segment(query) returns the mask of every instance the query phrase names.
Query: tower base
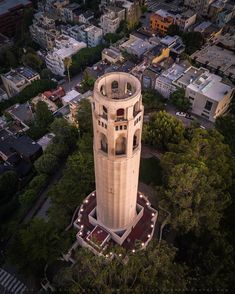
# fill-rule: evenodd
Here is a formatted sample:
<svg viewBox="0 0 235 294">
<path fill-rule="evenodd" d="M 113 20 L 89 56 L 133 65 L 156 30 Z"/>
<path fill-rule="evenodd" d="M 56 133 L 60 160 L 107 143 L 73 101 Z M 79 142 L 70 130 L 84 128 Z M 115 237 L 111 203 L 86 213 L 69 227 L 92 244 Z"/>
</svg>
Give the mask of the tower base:
<svg viewBox="0 0 235 294">
<path fill-rule="evenodd" d="M 94 191 L 84 200 L 78 213 L 78 216 L 74 222 L 74 227 L 79 230 L 76 236 L 78 244 L 88 248 L 96 254 L 111 257 L 112 253 L 112 249 L 116 244 L 120 245 L 126 250 L 134 252 L 145 248 L 153 236 L 158 213 L 151 205 L 146 196 L 139 192 L 137 196 L 137 216 L 135 219 L 126 230 L 114 231 L 107 228 L 103 225 L 99 223 L 96 217 L 96 192 Z"/>
</svg>

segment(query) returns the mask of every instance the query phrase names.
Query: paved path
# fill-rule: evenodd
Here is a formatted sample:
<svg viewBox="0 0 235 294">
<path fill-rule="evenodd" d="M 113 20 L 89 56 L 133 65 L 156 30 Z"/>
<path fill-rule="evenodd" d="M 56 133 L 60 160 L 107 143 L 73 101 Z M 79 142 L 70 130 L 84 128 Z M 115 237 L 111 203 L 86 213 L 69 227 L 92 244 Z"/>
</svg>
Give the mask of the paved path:
<svg viewBox="0 0 235 294">
<path fill-rule="evenodd" d="M 13 275 L 4 270 L 5 269 L 0 268 L 0 293 L 12 293 L 17 294 L 26 293 L 27 291 L 27 289 L 25 285 Z"/>
<path fill-rule="evenodd" d="M 72 78 L 70 84 L 69 83 L 67 79 L 68 78 L 64 78 L 66 79 L 66 82 L 65 83 L 61 85 L 65 90 L 66 92 L 71 90 L 75 88 L 76 85 L 82 81 L 82 79 L 83 73 L 78 73 L 77 75 Z"/>
</svg>

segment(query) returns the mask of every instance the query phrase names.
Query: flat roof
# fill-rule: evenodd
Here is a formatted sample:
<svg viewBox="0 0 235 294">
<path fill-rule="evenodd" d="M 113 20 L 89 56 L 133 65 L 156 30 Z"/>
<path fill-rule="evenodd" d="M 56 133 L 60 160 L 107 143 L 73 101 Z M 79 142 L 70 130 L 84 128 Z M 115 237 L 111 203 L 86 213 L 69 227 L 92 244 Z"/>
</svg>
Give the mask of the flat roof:
<svg viewBox="0 0 235 294">
<path fill-rule="evenodd" d="M 26 0 L 2 0 L 4 1 L 0 1 L 0 15 L 2 15 L 8 12 L 11 12 L 9 11 L 15 8 L 15 7 L 23 5 L 24 6 L 32 3 L 30 2 L 32 1 Z"/>
<path fill-rule="evenodd" d="M 66 95 L 61 99 L 66 103 L 68 103 L 79 96 L 80 95 L 81 95 L 78 91 L 74 90 L 69 91 L 71 92 L 66 93 Z"/>
<path fill-rule="evenodd" d="M 101 52 L 111 57 L 112 58 L 118 58 L 121 54 L 120 50 L 119 50 L 115 48 L 106 48 Z"/>
<path fill-rule="evenodd" d="M 38 73 L 32 69 L 28 67 L 19 67 L 14 70 L 19 73 L 21 75 L 25 77 L 25 78 L 30 80 L 32 78 L 39 75 L 38 74 Z"/>
<path fill-rule="evenodd" d="M 192 66 L 187 69 L 186 70 L 175 82 L 180 84 L 183 85 L 187 86 L 192 82 L 204 72 L 208 72 L 209 71 L 203 68 L 197 68 Z"/>
<path fill-rule="evenodd" d="M 188 85 L 188 88 L 194 91 L 200 92 L 212 100 L 220 102 L 224 97 L 224 95 L 232 90 L 232 87 L 222 82 L 222 78 L 217 75 L 208 72 L 200 75 L 195 81 Z"/>
</svg>

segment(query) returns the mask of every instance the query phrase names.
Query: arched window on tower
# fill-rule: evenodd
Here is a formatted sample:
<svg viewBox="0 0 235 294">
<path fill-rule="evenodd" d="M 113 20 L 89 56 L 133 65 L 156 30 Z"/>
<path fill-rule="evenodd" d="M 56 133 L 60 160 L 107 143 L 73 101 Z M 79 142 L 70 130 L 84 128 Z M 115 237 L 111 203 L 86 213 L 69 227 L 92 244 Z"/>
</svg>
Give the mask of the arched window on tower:
<svg viewBox="0 0 235 294">
<path fill-rule="evenodd" d="M 140 103 L 141 102 L 137 101 L 134 106 L 133 109 L 133 115 L 134 117 L 139 113 L 140 109 Z"/>
<path fill-rule="evenodd" d="M 115 154 L 118 155 L 122 155 L 126 154 L 126 138 L 124 136 L 120 136 L 116 139 Z"/>
<path fill-rule="evenodd" d="M 133 93 L 132 89 L 132 85 L 131 84 L 127 82 L 126 87 L 126 92 L 128 95 L 132 95 Z"/>
<path fill-rule="evenodd" d="M 117 81 L 113 81 L 111 85 L 112 91 L 116 92 L 118 89 L 118 82 Z"/>
<path fill-rule="evenodd" d="M 116 121 L 119 121 L 124 120 L 124 116 L 125 112 L 123 108 L 121 108 L 117 110 L 116 113 Z"/>
<path fill-rule="evenodd" d="M 107 138 L 102 132 L 100 135 L 100 148 L 103 152 L 108 153 L 108 143 Z"/>
<path fill-rule="evenodd" d="M 136 130 L 134 135 L 133 138 L 133 150 L 134 150 L 139 146 L 140 142 L 140 129 L 139 129 L 137 130 Z"/>
</svg>

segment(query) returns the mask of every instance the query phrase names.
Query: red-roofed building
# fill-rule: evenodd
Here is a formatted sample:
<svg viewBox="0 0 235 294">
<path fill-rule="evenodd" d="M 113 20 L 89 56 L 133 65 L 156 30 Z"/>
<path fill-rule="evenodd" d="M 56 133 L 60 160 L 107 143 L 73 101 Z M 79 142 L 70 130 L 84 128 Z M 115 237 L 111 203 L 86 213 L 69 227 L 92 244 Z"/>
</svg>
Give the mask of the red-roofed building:
<svg viewBox="0 0 235 294">
<path fill-rule="evenodd" d="M 43 94 L 44 97 L 52 101 L 52 102 L 56 102 L 61 101 L 61 99 L 64 95 L 65 97 L 65 90 L 61 87 L 58 88 L 54 90 L 49 91 L 45 91 Z"/>
</svg>

